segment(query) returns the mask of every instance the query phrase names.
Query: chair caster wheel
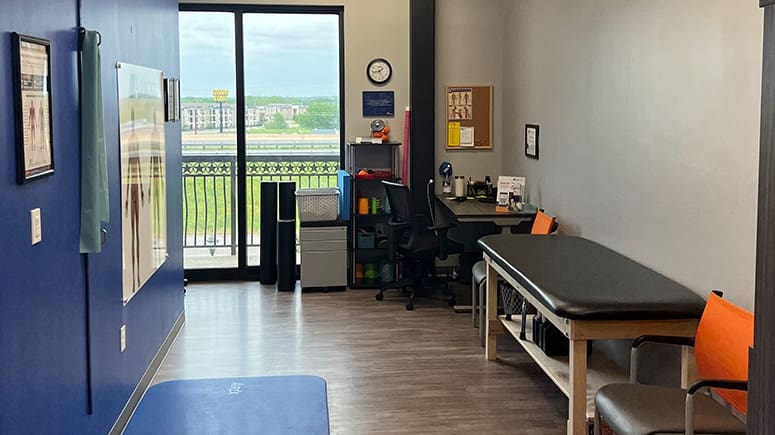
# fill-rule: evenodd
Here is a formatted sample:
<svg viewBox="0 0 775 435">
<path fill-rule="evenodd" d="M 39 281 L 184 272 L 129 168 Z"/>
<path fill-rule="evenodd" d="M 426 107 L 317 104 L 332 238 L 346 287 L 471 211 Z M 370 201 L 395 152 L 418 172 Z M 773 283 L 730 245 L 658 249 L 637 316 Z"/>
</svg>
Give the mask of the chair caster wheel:
<svg viewBox="0 0 775 435">
<path fill-rule="evenodd" d="M 410 302 L 406 304 L 406 310 L 411 311 L 414 309 L 414 306 L 412 302 Z"/>
<path fill-rule="evenodd" d="M 382 301 L 384 297 L 383 294 L 377 294 L 375 297 L 376 300 L 378 301 Z"/>
</svg>

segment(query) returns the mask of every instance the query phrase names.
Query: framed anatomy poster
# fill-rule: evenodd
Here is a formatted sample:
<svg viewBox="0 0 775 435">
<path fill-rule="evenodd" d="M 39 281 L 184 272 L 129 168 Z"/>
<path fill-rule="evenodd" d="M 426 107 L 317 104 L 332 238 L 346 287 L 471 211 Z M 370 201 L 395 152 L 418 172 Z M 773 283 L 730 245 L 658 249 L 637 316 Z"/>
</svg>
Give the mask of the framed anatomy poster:
<svg viewBox="0 0 775 435">
<path fill-rule="evenodd" d="M 446 116 L 447 132 L 446 149 L 461 150 L 492 149 L 492 107 L 493 103 L 492 94 L 493 86 L 447 86 L 445 95 L 446 103 Z"/>
<path fill-rule="evenodd" d="M 165 109 L 162 71 L 124 63 L 117 63 L 120 131 L 121 182 L 123 301 L 125 305 L 161 266 L 167 259 L 166 166 L 164 131 Z"/>
<path fill-rule="evenodd" d="M 51 107 L 51 76 L 50 43 L 44 39 L 13 33 L 12 37 L 13 47 L 13 71 L 16 129 L 17 133 L 17 181 L 21 184 L 41 176 L 52 174 L 54 170 Z"/>
</svg>

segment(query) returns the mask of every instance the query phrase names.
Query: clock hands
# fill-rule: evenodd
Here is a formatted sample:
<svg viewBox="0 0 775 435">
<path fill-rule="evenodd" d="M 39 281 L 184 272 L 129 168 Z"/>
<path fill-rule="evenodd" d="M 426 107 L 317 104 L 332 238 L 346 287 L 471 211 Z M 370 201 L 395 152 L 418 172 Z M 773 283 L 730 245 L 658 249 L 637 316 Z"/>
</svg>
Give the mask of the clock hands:
<svg viewBox="0 0 775 435">
<path fill-rule="evenodd" d="M 371 62 L 370 62 L 367 68 L 367 74 L 370 80 L 375 83 L 380 84 L 386 82 L 390 78 L 391 74 L 391 66 L 388 62 L 383 59 L 375 59 Z"/>
</svg>

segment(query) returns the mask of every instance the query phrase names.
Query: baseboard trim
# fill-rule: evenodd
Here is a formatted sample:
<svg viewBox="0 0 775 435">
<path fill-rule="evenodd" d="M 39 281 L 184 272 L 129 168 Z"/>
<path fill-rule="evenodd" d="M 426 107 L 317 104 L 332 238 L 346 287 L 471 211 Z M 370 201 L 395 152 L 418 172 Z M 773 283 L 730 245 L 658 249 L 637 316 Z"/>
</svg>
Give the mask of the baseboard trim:
<svg viewBox="0 0 775 435">
<path fill-rule="evenodd" d="M 118 435 L 122 434 L 135 410 L 161 365 L 166 357 L 168 352 L 185 323 L 185 311 L 183 311 L 178 318 L 144 373 L 139 382 L 110 431 L 108 435 Z"/>
</svg>

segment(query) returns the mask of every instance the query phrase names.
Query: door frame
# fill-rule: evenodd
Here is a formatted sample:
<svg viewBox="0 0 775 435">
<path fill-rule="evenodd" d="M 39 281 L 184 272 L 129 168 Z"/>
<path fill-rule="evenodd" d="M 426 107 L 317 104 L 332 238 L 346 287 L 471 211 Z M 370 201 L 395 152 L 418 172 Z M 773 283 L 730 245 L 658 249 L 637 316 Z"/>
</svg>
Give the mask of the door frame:
<svg viewBox="0 0 775 435">
<path fill-rule="evenodd" d="M 237 177 L 237 249 L 238 263 L 237 268 L 184 269 L 185 278 L 192 281 L 239 280 L 258 280 L 260 266 L 247 266 L 247 177 L 247 163 L 245 117 L 244 35 L 243 28 L 243 15 L 248 14 L 290 14 L 337 15 L 339 31 L 339 72 L 340 168 L 344 166 L 345 98 L 344 31 L 344 6 L 287 5 L 258 5 L 179 3 L 179 12 L 225 12 L 234 14 L 235 60 L 236 82 L 237 146 L 237 173 L 243 175 Z"/>
</svg>

